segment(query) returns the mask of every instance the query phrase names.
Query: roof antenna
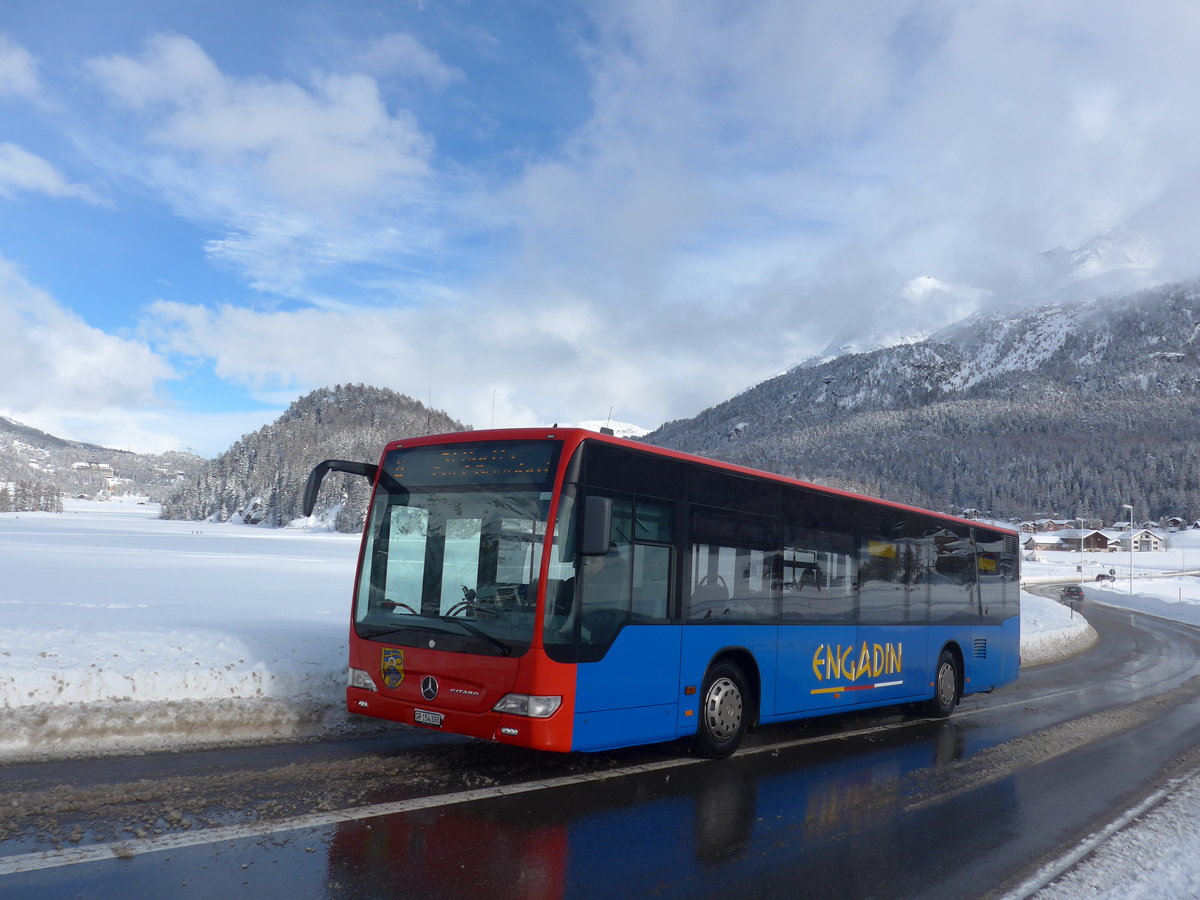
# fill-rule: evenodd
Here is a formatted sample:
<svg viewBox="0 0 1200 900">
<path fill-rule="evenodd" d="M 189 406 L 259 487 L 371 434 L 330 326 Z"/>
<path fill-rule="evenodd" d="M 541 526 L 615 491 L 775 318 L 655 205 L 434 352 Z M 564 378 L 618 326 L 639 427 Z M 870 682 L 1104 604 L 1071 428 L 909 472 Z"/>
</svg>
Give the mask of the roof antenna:
<svg viewBox="0 0 1200 900">
<path fill-rule="evenodd" d="M 599 429 L 600 433 L 615 437 L 615 431 L 611 428 L 612 410 L 611 404 L 610 407 L 606 424 Z"/>
</svg>

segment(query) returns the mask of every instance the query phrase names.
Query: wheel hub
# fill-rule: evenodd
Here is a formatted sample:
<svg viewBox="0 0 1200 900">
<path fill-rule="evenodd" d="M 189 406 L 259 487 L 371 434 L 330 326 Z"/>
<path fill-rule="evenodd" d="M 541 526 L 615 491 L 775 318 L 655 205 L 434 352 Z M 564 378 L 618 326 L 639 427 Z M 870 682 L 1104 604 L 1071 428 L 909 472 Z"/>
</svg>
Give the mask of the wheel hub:
<svg viewBox="0 0 1200 900">
<path fill-rule="evenodd" d="M 730 678 L 719 678 L 710 686 L 705 699 L 705 721 L 709 732 L 715 739 L 724 740 L 736 734 L 741 722 L 743 711 L 743 699 L 737 686 Z"/>
<path fill-rule="evenodd" d="M 944 706 L 948 706 L 954 702 L 956 692 L 955 673 L 953 667 L 947 664 L 941 667 L 938 674 L 938 691 L 939 699 Z"/>
</svg>

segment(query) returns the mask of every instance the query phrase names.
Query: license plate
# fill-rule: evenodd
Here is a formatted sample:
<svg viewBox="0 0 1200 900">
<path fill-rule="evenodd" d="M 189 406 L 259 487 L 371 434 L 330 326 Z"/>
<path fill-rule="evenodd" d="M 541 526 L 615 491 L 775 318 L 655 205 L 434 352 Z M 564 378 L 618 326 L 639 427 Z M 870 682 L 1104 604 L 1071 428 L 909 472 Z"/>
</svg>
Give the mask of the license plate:
<svg viewBox="0 0 1200 900">
<path fill-rule="evenodd" d="M 414 720 L 417 724 L 421 724 L 440 728 L 443 724 L 444 714 L 417 709 L 414 712 Z"/>
</svg>

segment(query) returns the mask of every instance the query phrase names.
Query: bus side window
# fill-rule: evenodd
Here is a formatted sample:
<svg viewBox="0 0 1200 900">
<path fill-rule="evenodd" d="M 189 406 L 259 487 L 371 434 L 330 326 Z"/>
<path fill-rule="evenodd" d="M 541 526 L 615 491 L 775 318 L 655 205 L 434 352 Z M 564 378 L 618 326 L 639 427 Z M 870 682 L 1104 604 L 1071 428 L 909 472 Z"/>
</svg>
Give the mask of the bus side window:
<svg viewBox="0 0 1200 900">
<path fill-rule="evenodd" d="M 674 539 L 674 504 L 638 498 L 633 537 L 633 591 L 632 620 L 663 620 L 667 618 L 671 593 L 670 588 L 672 569 L 672 547 Z"/>
<path fill-rule="evenodd" d="M 768 518 L 744 513 L 693 507 L 691 517 L 693 542 L 691 546 L 689 619 L 701 621 L 734 620 L 775 621 L 778 617 L 776 522 Z"/>
<path fill-rule="evenodd" d="M 978 577 L 975 542 L 965 528 L 960 533 L 947 528 L 942 528 L 934 536 L 935 553 L 929 619 L 933 622 L 973 622 L 979 618 L 977 581 Z"/>
<path fill-rule="evenodd" d="M 849 623 L 853 621 L 855 586 L 855 557 L 850 551 L 851 537 L 813 529 L 800 529 L 788 527 L 783 553 L 782 600 L 782 619 L 786 622 L 808 622 Z"/>
<path fill-rule="evenodd" d="M 782 622 L 815 622 L 833 624 L 852 624 L 855 620 L 858 585 L 857 539 L 854 534 L 858 514 L 853 503 L 804 489 L 787 489 L 782 494 L 784 524 L 782 570 Z"/>
<path fill-rule="evenodd" d="M 671 545 L 674 539 L 674 504 L 647 500 L 622 497 L 613 499 L 612 541 L 608 555 L 582 558 L 582 640 L 584 644 L 607 645 L 621 626 L 630 621 L 661 621 L 667 618 L 669 609 L 672 557 Z"/>
<path fill-rule="evenodd" d="M 1017 586 L 1014 577 L 1018 569 L 1016 539 L 989 532 L 977 534 L 979 554 L 978 558 L 979 584 L 984 621 L 998 624 L 1018 612 Z"/>
<path fill-rule="evenodd" d="M 582 556 L 580 561 L 581 577 L 581 639 L 584 644 L 607 645 L 620 626 L 628 619 L 631 606 L 631 562 L 632 558 L 633 506 L 631 497 L 613 499 L 611 543 L 608 554 L 601 556 Z"/>
<path fill-rule="evenodd" d="M 892 535 L 892 528 L 886 523 L 868 524 L 863 533 L 858 577 L 860 589 L 859 604 L 859 622 L 875 624 L 894 624 L 903 622 L 907 605 L 908 573 L 912 566 L 911 549 L 903 538 Z"/>
</svg>

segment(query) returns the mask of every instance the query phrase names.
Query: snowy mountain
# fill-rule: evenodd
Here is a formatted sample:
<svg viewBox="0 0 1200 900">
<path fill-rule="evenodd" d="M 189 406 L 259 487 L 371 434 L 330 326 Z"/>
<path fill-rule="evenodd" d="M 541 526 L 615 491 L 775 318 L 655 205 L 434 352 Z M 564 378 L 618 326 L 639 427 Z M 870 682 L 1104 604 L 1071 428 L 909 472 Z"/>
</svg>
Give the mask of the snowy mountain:
<svg viewBox="0 0 1200 900">
<path fill-rule="evenodd" d="M 294 401 L 277 421 L 241 439 L 163 501 L 162 518 L 241 522 L 282 526 L 301 516 L 302 487 L 315 463 L 331 458 L 375 462 L 386 442 L 416 435 L 464 430 L 465 426 L 442 411 L 429 408 L 419 401 L 390 390 L 359 385 L 342 385 L 317 390 Z M 357 532 L 363 524 L 371 487 L 366 480 L 356 476 L 334 475 L 326 479 L 314 515 L 340 531 Z"/>
<path fill-rule="evenodd" d="M 649 430 L 633 424 L 608 420 L 585 420 L 566 427 L 576 427 L 598 432 L 605 428 L 611 429 L 615 436 L 633 439 L 642 437 L 649 433 Z"/>
<path fill-rule="evenodd" d="M 91 498 L 101 498 L 118 494 L 146 496 L 155 501 L 162 500 L 178 479 L 188 477 L 197 472 L 205 460 L 190 453 L 138 454 L 60 438 L 0 416 L 0 484 L 13 484 L 13 497 L 18 484 L 24 492 L 32 490 L 42 495 L 61 494 Z"/>
<path fill-rule="evenodd" d="M 1039 264 L 1031 274 L 1036 284 L 1043 286 L 1041 294 L 1046 300 L 1053 297 L 1094 297 L 1129 292 L 1146 287 L 1159 261 L 1159 256 L 1150 243 L 1129 229 L 1118 227 L 1093 239 L 1074 251 L 1059 247 L 1043 253 Z"/>
<path fill-rule="evenodd" d="M 1200 514 L 1200 449 L 1196 440 L 1200 409 L 1200 282 L 1094 302 L 1042 307 L 1024 312 L 975 315 L 920 342 L 843 355 L 822 363 L 800 365 L 688 420 L 668 423 L 646 437 L 650 442 L 936 507 L 973 507 L 1021 517 L 1038 510 L 1116 517 L 1122 503 L 1131 503 L 1148 517 Z"/>
<path fill-rule="evenodd" d="M 958 322 L 981 309 L 1001 307 L 1019 311 L 1042 305 L 1089 300 L 1133 293 L 1155 284 L 1159 255 L 1150 242 L 1129 228 L 1119 227 L 1093 238 L 1075 250 L 1058 247 L 1044 252 L 1028 262 L 1002 290 L 948 282 L 931 275 L 913 278 L 892 295 L 882 298 L 874 312 L 835 335 L 821 352 L 801 362 L 800 366 L 820 365 L 846 354 L 860 354 L 887 347 L 918 343 L 934 336 L 946 321 Z"/>
<path fill-rule="evenodd" d="M 860 323 L 841 332 L 832 339 L 821 352 L 803 361 L 800 366 L 820 365 L 845 354 L 864 353 L 881 348 L 917 343 L 928 338 L 947 317 L 957 321 L 973 312 L 989 295 L 988 291 L 970 286 L 947 283 L 932 276 L 921 276 L 910 281 L 894 296 L 881 305 L 879 314 L 871 318 L 869 325 L 864 329 Z"/>
</svg>

